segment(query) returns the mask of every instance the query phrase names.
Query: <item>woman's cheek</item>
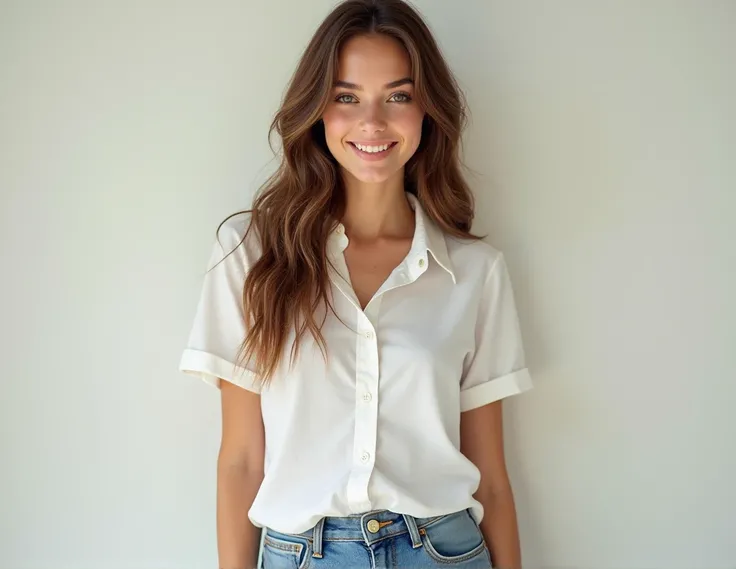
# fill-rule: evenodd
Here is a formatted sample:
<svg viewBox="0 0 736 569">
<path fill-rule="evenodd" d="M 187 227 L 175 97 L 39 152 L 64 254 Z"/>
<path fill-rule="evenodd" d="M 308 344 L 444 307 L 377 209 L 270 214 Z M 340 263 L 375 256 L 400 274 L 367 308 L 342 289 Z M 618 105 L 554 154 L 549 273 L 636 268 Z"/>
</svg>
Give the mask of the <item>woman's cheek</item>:
<svg viewBox="0 0 736 569">
<path fill-rule="evenodd" d="M 347 135 L 351 127 L 351 122 L 349 116 L 345 112 L 338 110 L 329 110 L 323 114 L 323 120 L 325 127 L 325 134 L 328 139 L 338 139 L 337 141 Z"/>
<path fill-rule="evenodd" d="M 421 136 L 421 131 L 424 114 L 420 111 L 416 109 L 407 109 L 405 113 L 397 114 L 394 118 L 394 123 L 396 130 L 400 132 L 405 138 L 410 139 L 417 143 Z"/>
</svg>

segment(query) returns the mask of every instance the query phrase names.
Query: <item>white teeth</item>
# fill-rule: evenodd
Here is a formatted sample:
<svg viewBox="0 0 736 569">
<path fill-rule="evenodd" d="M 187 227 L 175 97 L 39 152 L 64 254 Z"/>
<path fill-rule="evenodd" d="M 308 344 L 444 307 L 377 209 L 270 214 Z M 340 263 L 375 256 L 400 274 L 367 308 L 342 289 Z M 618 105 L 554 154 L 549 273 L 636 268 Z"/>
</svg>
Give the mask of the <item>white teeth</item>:
<svg viewBox="0 0 736 569">
<path fill-rule="evenodd" d="M 391 145 L 387 144 L 379 146 L 364 146 L 359 144 L 355 144 L 356 147 L 365 152 L 371 153 L 375 153 L 387 150 Z"/>
</svg>

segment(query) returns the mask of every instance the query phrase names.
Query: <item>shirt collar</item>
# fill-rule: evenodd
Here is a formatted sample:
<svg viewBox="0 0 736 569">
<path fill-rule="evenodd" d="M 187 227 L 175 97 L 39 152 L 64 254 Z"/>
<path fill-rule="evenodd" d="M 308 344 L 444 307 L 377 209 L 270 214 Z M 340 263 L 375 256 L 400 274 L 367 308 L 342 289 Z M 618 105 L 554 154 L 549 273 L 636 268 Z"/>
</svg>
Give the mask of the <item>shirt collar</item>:
<svg viewBox="0 0 736 569">
<path fill-rule="evenodd" d="M 410 250 L 404 262 L 413 280 L 426 270 L 427 258 L 427 252 L 431 253 L 434 259 L 451 277 L 454 284 L 457 282 L 455 272 L 448 253 L 445 234 L 427 215 L 416 196 L 409 192 L 405 192 L 408 201 L 415 213 L 415 231 Z M 347 246 L 348 241 L 344 234 L 344 226 L 339 222 L 332 236 L 336 252 L 342 252 Z"/>
<path fill-rule="evenodd" d="M 427 251 L 431 252 L 434 259 L 452 278 L 454 283 L 456 283 L 456 278 L 452 264 L 448 253 L 445 235 L 442 231 L 427 215 L 417 197 L 410 192 L 406 192 L 407 199 L 415 212 L 415 234 L 411 249 L 411 252 L 423 254 Z"/>
</svg>

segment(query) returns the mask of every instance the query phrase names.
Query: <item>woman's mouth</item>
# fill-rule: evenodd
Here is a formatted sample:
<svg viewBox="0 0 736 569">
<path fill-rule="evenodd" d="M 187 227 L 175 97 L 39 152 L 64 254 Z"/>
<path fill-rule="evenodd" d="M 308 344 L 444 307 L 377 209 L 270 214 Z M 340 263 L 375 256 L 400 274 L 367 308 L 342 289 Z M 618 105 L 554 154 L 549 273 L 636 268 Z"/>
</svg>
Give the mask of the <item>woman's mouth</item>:
<svg viewBox="0 0 736 569">
<path fill-rule="evenodd" d="M 373 161 L 382 160 L 392 152 L 393 148 L 399 143 L 394 141 L 394 142 L 387 143 L 380 145 L 367 145 L 351 142 L 348 143 L 357 155 L 362 159 L 368 161 Z"/>
</svg>

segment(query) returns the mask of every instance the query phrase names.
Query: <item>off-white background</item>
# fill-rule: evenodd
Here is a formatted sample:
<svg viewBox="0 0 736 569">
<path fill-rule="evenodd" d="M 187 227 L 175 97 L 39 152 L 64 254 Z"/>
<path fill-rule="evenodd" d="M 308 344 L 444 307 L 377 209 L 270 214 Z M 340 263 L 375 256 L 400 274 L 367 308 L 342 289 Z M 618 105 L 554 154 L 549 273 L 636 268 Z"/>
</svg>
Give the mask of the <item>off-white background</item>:
<svg viewBox="0 0 736 569">
<path fill-rule="evenodd" d="M 736 567 L 736 301 L 736 110 L 736 3 L 732 1 L 555 1 L 423 0 L 419 2 L 468 96 L 473 115 L 465 150 L 479 204 L 476 228 L 507 254 L 537 390 L 508 403 L 508 452 L 517 498 L 526 564 L 528 569 L 723 569 Z M 331 0 L 235 2 L 3 0 L 0 4 L 0 260 L 1 386 L 0 565 L 4 569 L 179 569 L 215 567 L 215 462 L 219 433 L 218 393 L 177 372 L 216 226 L 228 213 L 249 205 L 251 194 L 274 166 L 266 139 L 267 127 L 302 47 L 331 5 Z"/>
</svg>

